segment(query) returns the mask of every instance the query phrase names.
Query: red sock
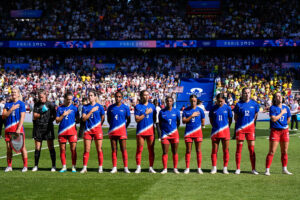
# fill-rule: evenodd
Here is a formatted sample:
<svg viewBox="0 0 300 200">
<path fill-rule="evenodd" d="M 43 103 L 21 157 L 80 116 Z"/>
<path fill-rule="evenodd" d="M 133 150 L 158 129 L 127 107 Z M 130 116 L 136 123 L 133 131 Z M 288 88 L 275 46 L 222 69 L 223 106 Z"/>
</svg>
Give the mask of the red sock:
<svg viewBox="0 0 300 200">
<path fill-rule="evenodd" d="M 141 164 L 141 159 L 143 148 L 143 146 L 137 146 L 136 157 L 136 164 L 139 165 Z"/>
<path fill-rule="evenodd" d="M 197 152 L 197 160 L 198 168 L 201 168 L 202 158 L 202 152 L 200 151 L 201 152 Z"/>
<path fill-rule="evenodd" d="M 83 157 L 83 166 L 87 166 L 89 158 L 89 152 L 84 152 Z"/>
<path fill-rule="evenodd" d="M 71 150 L 71 151 L 72 165 L 76 166 L 77 156 L 76 148 L 75 150 Z"/>
<path fill-rule="evenodd" d="M 228 166 L 229 158 L 229 151 L 227 148 L 223 153 L 223 166 L 226 167 Z"/>
<path fill-rule="evenodd" d="M 27 167 L 28 165 L 28 158 L 26 157 L 25 159 L 23 156 L 23 163 L 24 167 Z"/>
<path fill-rule="evenodd" d="M 149 158 L 149 163 L 150 167 L 153 167 L 155 156 L 154 149 L 148 146 Z"/>
<path fill-rule="evenodd" d="M 113 167 L 117 167 L 117 151 L 112 151 L 112 161 Z"/>
<path fill-rule="evenodd" d="M 270 168 L 270 167 L 272 163 L 273 157 L 275 155 L 271 154 L 268 154 L 266 160 L 266 168 Z"/>
<path fill-rule="evenodd" d="M 190 166 L 190 161 L 191 153 L 187 153 L 185 154 L 186 168 L 189 168 Z"/>
<path fill-rule="evenodd" d="M 252 168 L 252 170 L 255 170 L 256 168 L 256 155 L 254 149 L 254 145 L 250 145 L 252 146 L 248 146 L 250 157 L 251 164 Z"/>
<path fill-rule="evenodd" d="M 98 151 L 98 160 L 99 166 L 102 166 L 103 164 L 103 153 L 102 149 L 99 153 Z"/>
<path fill-rule="evenodd" d="M 61 148 L 60 153 L 61 161 L 62 165 L 66 165 L 66 154 L 65 150 L 62 150 Z"/>
<path fill-rule="evenodd" d="M 212 149 L 211 158 L 212 162 L 212 166 L 216 166 L 217 164 L 217 155 L 218 149 Z"/>
<path fill-rule="evenodd" d="M 288 154 L 286 153 L 282 153 L 281 156 L 282 165 L 283 167 L 287 167 L 288 161 Z"/>
<path fill-rule="evenodd" d="M 168 154 L 163 154 L 162 156 L 162 160 L 164 169 L 167 169 L 168 158 Z"/>
<path fill-rule="evenodd" d="M 12 167 L 12 158 L 11 157 L 7 157 L 7 163 L 8 167 Z"/>
<path fill-rule="evenodd" d="M 122 153 L 122 155 L 124 167 L 128 167 L 128 156 L 126 148 Z"/>
<path fill-rule="evenodd" d="M 176 153 L 177 154 L 173 154 L 173 164 L 174 168 L 177 168 L 178 162 L 178 154 Z"/>
<path fill-rule="evenodd" d="M 236 155 L 236 168 L 239 169 L 240 169 L 241 155 L 243 144 L 237 144 Z"/>
</svg>

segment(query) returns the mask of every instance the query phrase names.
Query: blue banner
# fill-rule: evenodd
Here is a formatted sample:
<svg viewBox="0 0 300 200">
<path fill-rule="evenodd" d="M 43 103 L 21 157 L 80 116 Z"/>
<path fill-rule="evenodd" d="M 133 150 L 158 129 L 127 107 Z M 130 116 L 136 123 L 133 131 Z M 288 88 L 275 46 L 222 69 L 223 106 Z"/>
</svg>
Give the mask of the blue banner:
<svg viewBox="0 0 300 200">
<path fill-rule="evenodd" d="M 11 10 L 10 12 L 10 16 L 13 18 L 40 18 L 43 12 L 42 10 Z"/>
<path fill-rule="evenodd" d="M 204 102 L 203 103 L 206 109 L 206 110 L 210 110 L 211 107 L 213 102 L 214 88 L 214 79 L 205 78 L 199 79 L 190 79 L 182 78 L 181 81 L 180 86 L 184 88 L 182 93 L 178 93 L 177 98 L 176 107 L 177 109 L 181 109 L 184 104 L 185 108 L 186 106 L 190 105 L 189 99 L 191 94 L 192 95 L 196 95 L 198 99 L 199 99 Z"/>
<path fill-rule="evenodd" d="M 236 48 L 247 47 L 300 47 L 300 39 L 273 39 L 269 40 L 127 40 L 122 40 L 86 41 L 79 40 L 63 41 L 4 41 L 0 41 L 0 48 L 64 48 L 68 49 L 73 48 L 204 48 L 208 47 L 211 48 L 220 47 L 224 48 L 231 47 L 238 47 Z"/>
<path fill-rule="evenodd" d="M 28 63 L 22 64 L 6 64 L 8 63 L 4 64 L 5 71 L 6 70 L 13 69 L 17 69 L 24 70 L 28 69 L 30 65 Z"/>
<path fill-rule="evenodd" d="M 202 8 L 203 10 L 203 8 L 208 9 L 219 9 L 220 7 L 220 1 L 189 1 L 188 4 L 191 8 L 196 9 Z"/>
</svg>

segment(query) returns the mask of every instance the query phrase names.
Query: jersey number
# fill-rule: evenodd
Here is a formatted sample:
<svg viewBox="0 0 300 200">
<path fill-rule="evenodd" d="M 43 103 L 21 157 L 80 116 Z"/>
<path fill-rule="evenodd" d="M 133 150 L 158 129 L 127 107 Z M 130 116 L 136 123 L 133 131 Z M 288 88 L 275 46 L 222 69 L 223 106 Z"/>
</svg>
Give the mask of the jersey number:
<svg viewBox="0 0 300 200">
<path fill-rule="evenodd" d="M 115 115 L 115 119 L 118 120 L 118 115 Z"/>
<path fill-rule="evenodd" d="M 68 115 L 67 116 L 66 114 L 65 119 L 68 120 Z"/>
<path fill-rule="evenodd" d="M 91 115 L 91 118 L 93 118 L 93 112 Z"/>
<path fill-rule="evenodd" d="M 192 123 L 196 122 L 195 121 L 195 117 L 192 118 Z"/>
<path fill-rule="evenodd" d="M 222 115 L 219 115 L 219 121 L 222 121 L 223 120 Z"/>
<path fill-rule="evenodd" d="M 171 126 L 172 120 L 172 119 L 169 119 L 169 123 Z"/>
<path fill-rule="evenodd" d="M 282 122 L 284 121 L 284 117 L 283 115 L 280 119 L 281 123 Z"/>
<path fill-rule="evenodd" d="M 249 110 L 245 110 L 245 116 L 250 116 L 250 111 Z"/>
</svg>

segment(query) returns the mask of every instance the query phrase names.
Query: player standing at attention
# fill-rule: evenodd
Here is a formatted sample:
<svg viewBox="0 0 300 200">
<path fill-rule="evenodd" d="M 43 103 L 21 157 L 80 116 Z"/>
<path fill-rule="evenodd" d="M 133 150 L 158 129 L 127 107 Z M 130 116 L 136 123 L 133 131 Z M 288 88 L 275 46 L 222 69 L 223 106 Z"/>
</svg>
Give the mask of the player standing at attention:
<svg viewBox="0 0 300 200">
<path fill-rule="evenodd" d="M 212 152 L 211 156 L 212 162 L 212 167 L 211 174 L 213 174 L 217 173 L 217 154 L 220 140 L 221 142 L 222 140 L 223 154 L 223 173 L 225 174 L 229 174 L 227 167 L 228 166 L 229 156 L 229 148 L 230 132 L 230 128 L 232 121 L 232 112 L 230 107 L 226 104 L 225 103 L 225 98 L 224 94 L 220 93 L 216 96 L 216 106 L 215 104 L 209 113 L 209 116 L 210 122 L 212 126 L 211 138 L 212 142 Z"/>
<path fill-rule="evenodd" d="M 197 106 L 197 97 L 196 95 L 192 95 L 191 94 L 190 99 L 191 106 L 187 107 L 183 112 L 182 117 L 182 122 L 186 125 L 185 134 L 186 152 L 185 156 L 186 164 L 186 168 L 184 172 L 187 175 L 190 171 L 190 160 L 193 141 L 195 142 L 195 145 L 197 157 L 198 170 L 197 170 L 199 174 L 203 174 L 201 167 L 202 156 L 201 149 L 201 144 L 203 140 L 202 128 L 205 124 L 205 115 L 203 110 Z"/>
<path fill-rule="evenodd" d="M 174 173 L 179 174 L 179 172 L 177 168 L 178 160 L 178 153 L 177 153 L 179 141 L 179 137 L 178 128 L 180 124 L 180 113 L 177 109 L 173 108 L 173 105 L 174 101 L 172 97 L 167 97 L 166 100 L 166 108 L 162 109 L 159 114 L 159 123 L 161 131 L 161 141 L 163 153 L 162 158 L 163 166 L 164 168 L 161 174 L 166 174 L 167 172 L 168 153 L 169 147 L 170 142 L 173 156 L 173 159 Z"/>
<path fill-rule="evenodd" d="M 32 170 L 34 172 L 38 171 L 38 167 L 41 151 L 43 139 L 47 141 L 47 145 L 49 150 L 52 163 L 51 173 L 56 171 L 56 152 L 54 146 L 54 138 L 55 140 L 54 131 L 54 127 L 53 123 L 56 117 L 56 112 L 55 105 L 49 101 L 47 99 L 47 94 L 45 90 L 39 90 L 38 95 L 38 100 L 39 101 L 34 104 L 33 115 L 33 137 L 35 141 L 35 150 L 34 155 L 35 165 Z"/>
<path fill-rule="evenodd" d="M 149 95 L 148 91 L 144 90 L 140 92 L 140 96 L 141 100 L 140 104 L 137 104 L 135 108 L 135 119 L 137 123 L 136 136 L 137 145 L 136 158 L 137 169 L 136 169 L 135 173 L 140 173 L 141 171 L 141 159 L 145 138 L 147 141 L 149 156 L 149 172 L 152 173 L 156 173 L 153 168 L 154 158 L 155 158 L 154 149 L 155 140 L 154 139 L 154 123 L 156 120 L 156 111 L 155 106 L 151 103 L 147 102 L 149 101 Z"/>
<path fill-rule="evenodd" d="M 240 174 L 240 170 L 241 154 L 244 140 L 246 139 L 247 140 L 250 157 L 250 159 L 252 167 L 252 174 L 257 175 L 258 175 L 258 172 L 257 172 L 255 167 L 256 163 L 256 158 L 254 149 L 255 141 L 255 121 L 256 121 L 259 109 L 259 105 L 255 101 L 250 99 L 251 93 L 249 92 L 251 92 L 249 88 L 245 87 L 242 91 L 242 100 L 237 103 L 234 109 L 234 118 L 236 123 L 235 125 L 236 139 L 237 143 L 236 156 L 236 169 L 235 174 Z"/>
<path fill-rule="evenodd" d="M 266 170 L 265 175 L 270 176 L 270 168 L 272 161 L 273 157 L 275 153 L 279 143 L 280 143 L 281 151 L 281 158 L 283 169 L 282 173 L 283 172 L 284 174 L 293 175 L 287 169 L 288 157 L 288 153 L 287 155 L 288 150 L 289 140 L 289 125 L 291 117 L 291 113 L 289 108 L 288 107 L 288 106 L 282 104 L 282 97 L 280 92 L 278 92 L 273 95 L 272 107 L 271 105 L 270 110 L 270 119 L 271 133 L 269 139 L 269 151 L 266 160 Z"/>
<path fill-rule="evenodd" d="M 86 173 L 87 171 L 87 164 L 88 164 L 90 148 L 92 140 L 94 139 L 98 156 L 99 169 L 98 170 L 99 173 L 103 173 L 103 156 L 102 145 L 103 135 L 102 126 L 104 122 L 105 114 L 105 112 L 103 106 L 98 103 L 98 99 L 97 94 L 95 91 L 90 91 L 88 95 L 89 100 L 89 104 L 83 106 L 82 111 L 82 120 L 86 123 L 85 126 L 85 130 L 83 138 L 84 140 L 84 145 L 83 164 L 83 168 L 80 173 Z"/>
<path fill-rule="evenodd" d="M 60 106 L 57 110 L 56 117 L 56 123 L 59 123 L 58 136 L 58 138 L 60 146 L 60 155 L 62 164 L 62 168 L 59 172 L 65 172 L 67 171 L 66 164 L 66 144 L 68 140 L 70 144 L 71 155 L 72 161 L 72 172 L 76 172 L 76 166 L 77 154 L 76 150 L 77 138 L 76 123 L 80 122 L 79 121 L 79 115 L 77 107 L 72 103 L 73 95 L 71 92 L 67 92 L 64 96 L 64 105 Z"/>
<path fill-rule="evenodd" d="M 117 144 L 119 140 L 124 166 L 124 172 L 126 173 L 130 173 L 129 169 L 128 168 L 128 158 L 126 146 L 127 133 L 126 128 L 129 126 L 130 122 L 130 108 L 122 103 L 123 95 L 121 92 L 116 92 L 115 95 L 115 99 L 116 103 L 109 106 L 107 112 L 108 121 L 109 125 L 109 129 L 108 134 L 111 141 L 112 155 L 112 159 L 113 169 L 112 167 L 111 173 L 116 173 L 117 171 Z"/>
<path fill-rule="evenodd" d="M 7 172 L 12 171 L 12 149 L 10 141 L 12 136 L 11 133 L 22 134 L 23 134 L 24 145 L 21 151 L 23 162 L 24 168 L 23 166 L 22 172 L 27 172 L 27 160 L 28 160 L 26 147 L 25 146 L 25 134 L 23 124 L 25 116 L 26 111 L 24 102 L 22 101 L 22 97 L 20 93 L 20 90 L 16 88 L 13 88 L 11 92 L 11 101 L 5 104 L 3 111 L 2 117 L 5 121 L 5 138 L 7 150 L 7 165 L 8 165 L 4 172 Z"/>
</svg>

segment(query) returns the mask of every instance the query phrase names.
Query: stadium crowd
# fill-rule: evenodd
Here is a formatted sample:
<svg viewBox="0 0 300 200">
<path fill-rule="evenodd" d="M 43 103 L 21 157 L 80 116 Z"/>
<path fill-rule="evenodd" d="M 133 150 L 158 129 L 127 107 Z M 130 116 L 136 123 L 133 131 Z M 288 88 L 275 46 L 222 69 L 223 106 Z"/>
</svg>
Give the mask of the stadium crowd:
<svg viewBox="0 0 300 200">
<path fill-rule="evenodd" d="M 117 91 L 121 91 L 124 95 L 124 103 L 132 109 L 138 102 L 139 91 L 144 90 L 149 90 L 151 100 L 157 99 L 164 106 L 164 96 L 172 96 L 176 101 L 176 93 L 180 91 L 178 87 L 182 77 L 191 78 L 197 78 L 206 77 L 215 78 L 216 84 L 216 94 L 221 93 L 225 93 L 229 105 L 233 107 L 240 98 L 242 88 L 246 86 L 251 87 L 251 94 L 252 98 L 262 105 L 261 109 L 264 110 L 270 107 L 274 91 L 278 91 L 282 92 L 287 100 L 291 98 L 291 94 L 292 82 L 296 73 L 288 68 L 282 68 L 282 60 L 278 57 L 265 57 L 256 55 L 242 56 L 213 56 L 203 55 L 195 57 L 191 55 L 179 56 L 162 55 L 126 56 L 121 57 L 107 56 L 56 56 L 39 57 L 27 56 L 4 56 L 0 57 L 0 66 L 1 70 L 0 83 L 1 94 L 4 98 L 9 96 L 12 87 L 19 87 L 28 108 L 32 110 L 37 89 L 46 89 L 49 94 L 48 99 L 56 104 L 57 106 L 62 104 L 65 91 L 72 91 L 76 97 L 75 103 L 80 104 L 82 100 L 87 94 L 89 90 L 94 89 L 98 91 L 100 95 L 100 102 L 107 108 L 114 100 L 113 94 Z M 13 64 L 23 63 L 29 63 L 29 68 L 24 71 L 12 69 L 5 69 L 5 64 Z M 115 69 L 99 68 L 99 63 L 115 63 Z M 284 57 L 284 61 L 288 62 L 292 57 Z"/>
<path fill-rule="evenodd" d="M 222 38 L 267 38 L 296 37 L 300 36 L 299 27 L 300 22 L 299 13 L 299 2 L 296 0 L 290 0 L 287 4 L 285 0 L 277 1 L 252 1 L 248 0 L 244 1 L 229 0 L 221 2 L 221 13 L 212 15 L 189 15 L 187 12 L 188 1 L 162 0 L 123 1 L 113 0 L 77 0 L 71 1 L 57 0 L 53 1 L 29 0 L 15 0 L 8 3 L 4 1 L 0 4 L 5 4 L 5 6 L 0 6 L 0 15 L 1 19 L 0 30 L 0 39 L 75 39 L 79 40 L 106 39 L 120 40 L 133 39 L 177 39 Z M 21 9 L 43 10 L 42 17 L 35 19 L 17 19 L 10 16 L 10 10 L 23 10 Z"/>
</svg>

